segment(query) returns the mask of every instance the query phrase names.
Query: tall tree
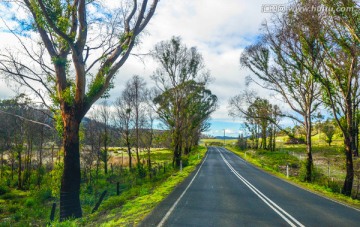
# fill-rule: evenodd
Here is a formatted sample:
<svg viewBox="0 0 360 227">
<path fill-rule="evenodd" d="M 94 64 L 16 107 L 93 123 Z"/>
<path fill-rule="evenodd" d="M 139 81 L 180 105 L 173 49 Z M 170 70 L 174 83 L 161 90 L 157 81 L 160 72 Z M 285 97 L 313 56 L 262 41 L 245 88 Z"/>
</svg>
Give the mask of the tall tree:
<svg viewBox="0 0 360 227">
<path fill-rule="evenodd" d="M 260 148 L 273 150 L 275 147 L 274 139 L 276 130 L 275 131 L 275 127 L 281 127 L 278 125 L 281 112 L 278 106 L 270 104 L 268 100 L 256 96 L 254 92 L 245 91 L 245 92 L 234 97 L 230 99 L 229 104 L 229 115 L 235 117 L 240 117 L 245 119 L 245 125 L 252 135 L 251 137 L 254 141 L 254 147 L 255 149 L 259 148 L 259 133 L 261 136 L 261 141 Z M 269 143 L 267 143 L 267 138 L 270 133 Z"/>
<path fill-rule="evenodd" d="M 115 110 L 116 108 L 115 117 L 115 123 L 120 133 L 121 139 L 125 144 L 126 148 L 127 146 L 127 151 L 129 159 L 129 165 L 130 171 L 132 168 L 132 154 L 131 149 L 133 145 L 133 135 L 132 131 L 133 123 L 133 105 L 132 100 L 128 95 L 126 91 L 127 90 L 124 90 L 121 95 L 122 96 L 118 97 L 115 103 Z"/>
<path fill-rule="evenodd" d="M 187 48 L 183 43 L 182 45 L 180 37 L 173 37 L 168 41 L 162 41 L 155 46 L 153 57 L 160 65 L 151 78 L 156 82 L 156 90 L 157 94 L 153 102 L 157 105 L 157 112 L 160 118 L 167 126 L 171 132 L 172 142 L 172 146 L 174 150 L 173 162 L 176 166 L 180 166 L 184 138 L 183 135 L 186 126 L 184 114 L 189 111 L 187 99 L 188 95 L 188 89 L 191 84 L 201 84 L 205 87 L 209 81 L 209 74 L 204 66 L 202 57 L 195 47 Z"/>
<path fill-rule="evenodd" d="M 102 144 L 101 157 L 104 164 L 104 173 L 107 174 L 108 172 L 108 161 L 109 159 L 108 148 L 110 140 L 110 119 L 111 115 L 107 101 L 103 101 L 100 106 L 99 109 L 99 115 L 100 115 L 99 119 L 101 124 L 102 130 L 101 136 Z"/>
<path fill-rule="evenodd" d="M 331 110 L 335 120 L 343 133 L 344 138 L 346 161 L 346 175 L 342 191 L 343 194 L 350 196 L 352 190 L 354 177 L 353 160 L 353 155 L 357 155 L 356 136 L 356 131 L 357 124 L 356 111 L 359 105 L 360 101 L 359 97 L 360 93 L 359 85 L 360 67 L 359 48 L 360 42 L 359 38 L 360 34 L 359 25 L 360 17 L 359 12 L 360 8 L 357 2 L 352 0 L 336 1 L 329 0 L 319 3 L 324 6 L 334 8 L 343 7 L 354 10 L 347 10 L 343 12 L 332 11 L 328 11 L 324 13 L 321 21 L 315 25 L 317 25 L 316 31 L 318 35 L 317 40 L 320 44 L 322 49 L 323 57 L 321 68 L 314 67 L 307 61 L 302 62 L 315 76 L 323 91 L 323 98 L 324 102 Z M 344 122 L 340 119 L 344 117 Z M 312 46 L 308 45 L 308 49 Z"/>
<path fill-rule="evenodd" d="M 134 120 L 135 140 L 135 144 L 137 161 L 137 165 L 141 164 L 140 159 L 139 153 L 140 143 L 140 135 L 141 119 L 145 113 L 145 104 L 147 97 L 147 93 L 146 84 L 144 80 L 144 79 L 137 75 L 135 75 L 127 82 L 124 94 L 126 94 L 130 100 L 132 104 L 133 116 Z"/>
<path fill-rule="evenodd" d="M 59 119 L 63 126 L 63 133 L 64 167 L 61 183 L 60 196 L 60 219 L 64 220 L 71 217 L 81 217 L 82 213 L 79 196 L 80 187 L 79 127 L 81 121 L 92 105 L 112 87 L 112 81 L 116 73 L 125 62 L 136 43 L 140 34 L 149 22 L 155 11 L 158 0 L 153 0 L 151 5 L 145 0 L 139 2 L 135 0 L 131 2 L 127 1 L 122 3 L 120 8 L 116 9 L 104 2 L 100 4 L 96 1 L 76 0 L 63 1 L 59 0 L 51 1 L 47 0 L 19 1 L 0 3 L 7 7 L 17 5 L 29 16 L 28 21 L 34 26 L 29 33 L 29 38 L 17 36 L 26 58 L 18 58 L 12 53 L 1 54 L 0 71 L 14 78 L 22 84 L 28 87 L 45 102 L 44 93 L 52 97 L 59 110 Z M 19 25 L 23 25 L 23 20 L 14 15 L 15 20 Z M 45 90 L 40 92 L 37 85 L 41 85 Z M 39 48 L 30 48 L 38 44 Z M 25 44 L 28 40 L 32 45 Z M 30 37 L 36 37 L 32 41 Z"/>
<path fill-rule="evenodd" d="M 319 86 L 316 82 L 314 73 L 304 66 L 302 62 L 307 61 L 315 68 L 320 68 L 322 59 L 319 42 L 317 40 L 317 31 L 315 26 L 319 21 L 319 16 L 314 12 L 305 12 L 296 14 L 290 10 L 281 15 L 274 17 L 270 24 L 266 23 L 263 26 L 264 33 L 263 39 L 259 42 L 246 48 L 242 54 L 240 59 L 241 65 L 249 69 L 262 81 L 257 83 L 279 95 L 280 95 L 296 114 L 283 114 L 288 117 L 303 125 L 306 131 L 307 157 L 305 181 L 311 181 L 313 164 L 311 139 L 312 127 L 312 120 L 318 107 L 321 103 L 320 98 L 321 93 Z"/>
</svg>

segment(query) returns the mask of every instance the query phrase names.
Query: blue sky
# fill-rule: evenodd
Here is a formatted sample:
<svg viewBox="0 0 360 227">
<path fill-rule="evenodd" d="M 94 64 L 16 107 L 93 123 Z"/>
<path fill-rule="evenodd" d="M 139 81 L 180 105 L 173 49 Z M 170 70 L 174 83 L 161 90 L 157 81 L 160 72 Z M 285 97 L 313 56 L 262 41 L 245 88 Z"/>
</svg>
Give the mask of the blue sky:
<svg viewBox="0 0 360 227">
<path fill-rule="evenodd" d="M 224 0 L 220 1 L 198 0 L 166 0 L 159 3 L 156 13 L 149 24 L 146 33 L 142 38 L 141 43 L 132 53 L 137 54 L 148 53 L 156 43 L 169 39 L 173 36 L 181 36 L 184 43 L 189 46 L 196 46 L 203 56 L 206 65 L 214 79 L 209 89 L 218 96 L 219 104 L 218 110 L 213 113 L 211 121 L 212 125 L 207 134 L 216 135 L 222 135 L 225 128 L 228 136 L 235 136 L 239 134 L 241 119 L 234 119 L 228 116 L 228 99 L 246 89 L 245 78 L 250 72 L 240 68 L 239 59 L 242 50 L 248 45 L 255 41 L 259 34 L 259 28 L 262 22 L 272 15 L 266 13 L 262 13 L 261 9 L 264 4 L 286 3 L 288 1 L 240 0 Z M 143 76 L 150 87 L 153 86 L 150 76 L 157 66 L 155 62 L 149 58 L 142 61 L 132 55 L 119 72 L 114 82 L 115 88 L 110 91 L 110 102 L 118 97 L 124 87 L 125 82 L 135 74 Z M 0 48 L 10 48 L 16 46 L 16 40 L 8 33 L 0 30 Z M 5 80 L 0 82 L 0 98 L 12 97 L 14 86 L 11 90 Z M 269 97 L 269 92 L 253 86 L 260 96 Z M 5 27 L 0 21 L 0 28 Z"/>
</svg>

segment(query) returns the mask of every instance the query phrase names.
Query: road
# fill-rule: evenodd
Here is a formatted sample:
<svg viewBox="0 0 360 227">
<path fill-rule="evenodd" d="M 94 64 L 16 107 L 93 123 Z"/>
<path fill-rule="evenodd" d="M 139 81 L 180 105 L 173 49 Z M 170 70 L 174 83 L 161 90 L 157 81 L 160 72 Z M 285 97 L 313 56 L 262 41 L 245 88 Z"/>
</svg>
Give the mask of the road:
<svg viewBox="0 0 360 227">
<path fill-rule="evenodd" d="M 221 147 L 210 147 L 202 163 L 194 173 L 190 176 L 167 197 L 139 226 L 219 226 L 223 227 L 230 226 L 360 226 L 360 211 L 329 200 L 290 184 L 253 166 L 234 154 Z"/>
</svg>

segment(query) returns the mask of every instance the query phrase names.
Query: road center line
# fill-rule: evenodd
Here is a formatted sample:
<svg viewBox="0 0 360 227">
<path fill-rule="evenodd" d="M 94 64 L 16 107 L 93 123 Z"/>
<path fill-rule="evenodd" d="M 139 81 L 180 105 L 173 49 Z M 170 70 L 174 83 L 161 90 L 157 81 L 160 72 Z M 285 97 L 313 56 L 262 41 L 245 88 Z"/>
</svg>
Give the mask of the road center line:
<svg viewBox="0 0 360 227">
<path fill-rule="evenodd" d="M 158 227 L 162 227 L 164 225 L 166 221 L 169 217 L 179 202 L 185 194 L 195 179 L 199 172 L 202 166 L 205 162 L 207 158 L 207 153 L 204 159 L 196 173 L 186 188 L 183 192 L 175 202 L 165 215 L 157 226 Z"/>
<path fill-rule="evenodd" d="M 304 227 L 304 225 L 302 224 L 284 210 L 274 202 L 266 196 L 259 190 L 249 182 L 233 168 L 231 164 L 226 160 L 221 151 L 217 148 L 216 148 L 225 163 L 238 179 L 239 179 L 256 195 L 266 204 L 273 210 L 291 226 L 295 226 L 293 227 L 299 226 Z"/>
</svg>

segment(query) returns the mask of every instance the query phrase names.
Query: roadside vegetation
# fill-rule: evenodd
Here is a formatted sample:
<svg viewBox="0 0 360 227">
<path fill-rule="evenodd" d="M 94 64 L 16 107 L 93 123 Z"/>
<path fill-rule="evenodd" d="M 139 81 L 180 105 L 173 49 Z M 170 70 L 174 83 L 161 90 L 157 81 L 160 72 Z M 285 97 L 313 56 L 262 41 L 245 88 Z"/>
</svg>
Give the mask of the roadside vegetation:
<svg viewBox="0 0 360 227">
<path fill-rule="evenodd" d="M 51 207 L 53 203 L 59 204 L 58 189 L 61 168 L 56 168 L 52 171 L 43 175 L 46 182 L 41 188 L 34 187 L 27 191 L 12 189 L 5 184 L 1 184 L 0 207 L 1 211 L 0 216 L 0 226 L 44 226 L 51 223 L 54 226 L 133 226 L 140 221 L 180 183 L 192 172 L 201 161 L 206 152 L 206 147 L 196 147 L 190 154 L 184 157 L 182 171 L 172 166 L 172 151 L 167 149 L 155 149 L 151 151 L 152 167 L 150 171 L 146 169 L 142 170 L 137 169 L 129 170 L 128 165 L 113 165 L 108 175 L 101 173 L 96 176 L 96 170 L 93 170 L 94 177 L 91 182 L 82 184 L 80 196 L 84 213 L 84 217 L 80 219 L 59 222 L 59 209 L 56 210 L 54 222 L 50 222 Z M 104 199 L 96 212 L 92 212 L 101 195 L 106 190 L 107 192 Z M 147 154 L 141 151 L 141 158 L 145 158 Z M 111 152 L 110 156 L 120 154 Z M 113 148 L 111 149 L 116 151 L 119 149 Z"/>
</svg>

